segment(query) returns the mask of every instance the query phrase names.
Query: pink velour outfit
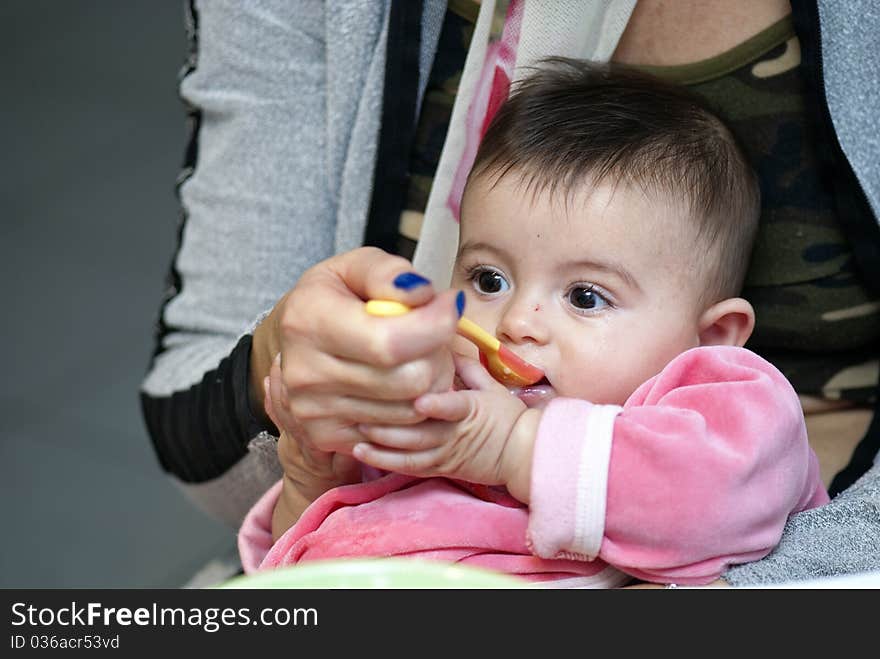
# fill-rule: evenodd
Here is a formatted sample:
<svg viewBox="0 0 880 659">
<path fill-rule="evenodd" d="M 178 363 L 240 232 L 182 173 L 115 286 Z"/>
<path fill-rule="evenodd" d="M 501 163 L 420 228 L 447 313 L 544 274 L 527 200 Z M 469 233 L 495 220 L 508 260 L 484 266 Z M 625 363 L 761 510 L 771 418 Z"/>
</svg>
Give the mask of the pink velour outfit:
<svg viewBox="0 0 880 659">
<path fill-rule="evenodd" d="M 533 458 L 530 506 L 525 506 L 503 491 L 444 478 L 416 478 L 395 473 L 330 490 L 313 502 L 294 526 L 272 544 L 271 514 L 282 487 L 279 481 L 248 513 L 239 533 L 239 548 L 245 573 L 317 559 L 380 556 L 406 556 L 461 562 L 562 586 L 609 587 L 621 585 L 633 577 L 649 581 L 697 585 L 715 581 L 729 565 L 756 560 L 768 554 L 780 539 L 786 519 L 793 513 L 828 503 L 828 495 L 820 479 L 818 461 L 808 443 L 801 405 L 791 385 L 775 367 L 745 348 L 722 346 L 694 348 L 676 357 L 662 371 L 639 387 L 622 406 L 596 405 L 580 399 L 556 398 L 547 405 L 540 421 Z"/>
</svg>

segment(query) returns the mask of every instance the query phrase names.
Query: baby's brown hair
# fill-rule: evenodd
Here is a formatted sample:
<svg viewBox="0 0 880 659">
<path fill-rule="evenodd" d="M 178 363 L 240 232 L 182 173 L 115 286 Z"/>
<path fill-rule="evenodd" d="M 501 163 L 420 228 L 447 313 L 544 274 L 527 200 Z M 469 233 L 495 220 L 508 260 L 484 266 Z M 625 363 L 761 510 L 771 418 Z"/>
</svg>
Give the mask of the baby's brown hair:
<svg viewBox="0 0 880 659">
<path fill-rule="evenodd" d="M 493 119 L 481 143 L 470 176 L 494 175 L 498 179 L 514 171 L 532 190 L 571 195 L 588 183 L 595 185 L 608 181 L 640 186 L 646 191 L 683 199 L 697 229 L 697 239 L 709 249 L 694 251 L 707 278 L 703 301 L 708 304 L 740 294 L 760 217 L 760 191 L 757 177 L 730 130 L 702 99 L 680 86 L 669 83 L 627 67 L 561 58 L 545 59 L 534 72 L 518 82 Z"/>
</svg>

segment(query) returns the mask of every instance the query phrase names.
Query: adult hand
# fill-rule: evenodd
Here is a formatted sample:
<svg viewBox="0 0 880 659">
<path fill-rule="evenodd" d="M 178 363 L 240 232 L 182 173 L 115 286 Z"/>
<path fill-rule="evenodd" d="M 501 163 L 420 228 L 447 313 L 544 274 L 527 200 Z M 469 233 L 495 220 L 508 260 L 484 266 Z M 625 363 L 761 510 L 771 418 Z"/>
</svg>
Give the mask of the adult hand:
<svg viewBox="0 0 880 659">
<path fill-rule="evenodd" d="M 415 410 L 412 402 L 424 393 L 446 391 L 451 387 L 454 370 L 449 346 L 459 317 L 455 290 L 436 295 L 432 285 L 413 274 L 411 262 L 375 248 L 361 248 L 325 260 L 304 273 L 294 288 L 284 295 L 254 333 L 251 358 L 251 383 L 252 409 L 263 408 L 263 382 L 279 352 L 282 390 L 273 405 L 292 440 L 279 447 L 279 456 L 287 474 L 294 464 L 328 482 L 335 478 L 347 483 L 356 478 L 350 458 L 334 465 L 328 453 L 350 456 L 353 446 L 365 439 L 356 428 L 359 423 L 414 424 L 426 418 Z M 395 318 L 369 316 L 364 310 L 364 300 L 373 298 L 398 300 L 412 308 L 411 312 Z"/>
</svg>

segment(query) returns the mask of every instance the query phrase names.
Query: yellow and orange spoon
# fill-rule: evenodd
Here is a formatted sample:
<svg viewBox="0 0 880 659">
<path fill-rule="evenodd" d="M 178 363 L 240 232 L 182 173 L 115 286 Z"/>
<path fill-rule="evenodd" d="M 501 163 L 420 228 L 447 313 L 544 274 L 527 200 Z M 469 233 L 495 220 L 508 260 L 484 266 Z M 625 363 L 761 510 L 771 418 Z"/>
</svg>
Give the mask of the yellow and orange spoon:
<svg viewBox="0 0 880 659">
<path fill-rule="evenodd" d="M 463 317 L 458 320 L 457 333 L 475 344 L 480 351 L 481 362 L 495 379 L 506 386 L 519 387 L 532 385 L 544 377 L 543 371 L 525 361 L 501 344 L 499 340 L 469 319 Z M 397 316 L 409 312 L 409 307 L 396 301 L 386 300 L 370 300 L 365 304 L 366 313 L 376 316 Z"/>
</svg>

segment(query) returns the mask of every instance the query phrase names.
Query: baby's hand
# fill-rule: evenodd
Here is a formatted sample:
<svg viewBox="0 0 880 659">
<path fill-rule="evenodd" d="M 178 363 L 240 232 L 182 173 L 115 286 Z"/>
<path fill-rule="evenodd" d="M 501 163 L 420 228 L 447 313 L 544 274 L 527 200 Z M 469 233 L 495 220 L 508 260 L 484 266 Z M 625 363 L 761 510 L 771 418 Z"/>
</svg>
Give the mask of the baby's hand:
<svg viewBox="0 0 880 659">
<path fill-rule="evenodd" d="M 528 503 L 532 454 L 540 414 L 539 410 L 530 409 L 493 378 L 477 361 L 455 355 L 456 372 L 468 389 L 423 395 L 414 402 L 415 409 L 429 419 L 415 425 L 403 426 L 362 425 L 358 428 L 371 441 L 355 445 L 353 455 L 359 460 L 378 468 L 421 477 L 444 476 L 486 485 L 504 485 L 516 499 Z"/>
</svg>

